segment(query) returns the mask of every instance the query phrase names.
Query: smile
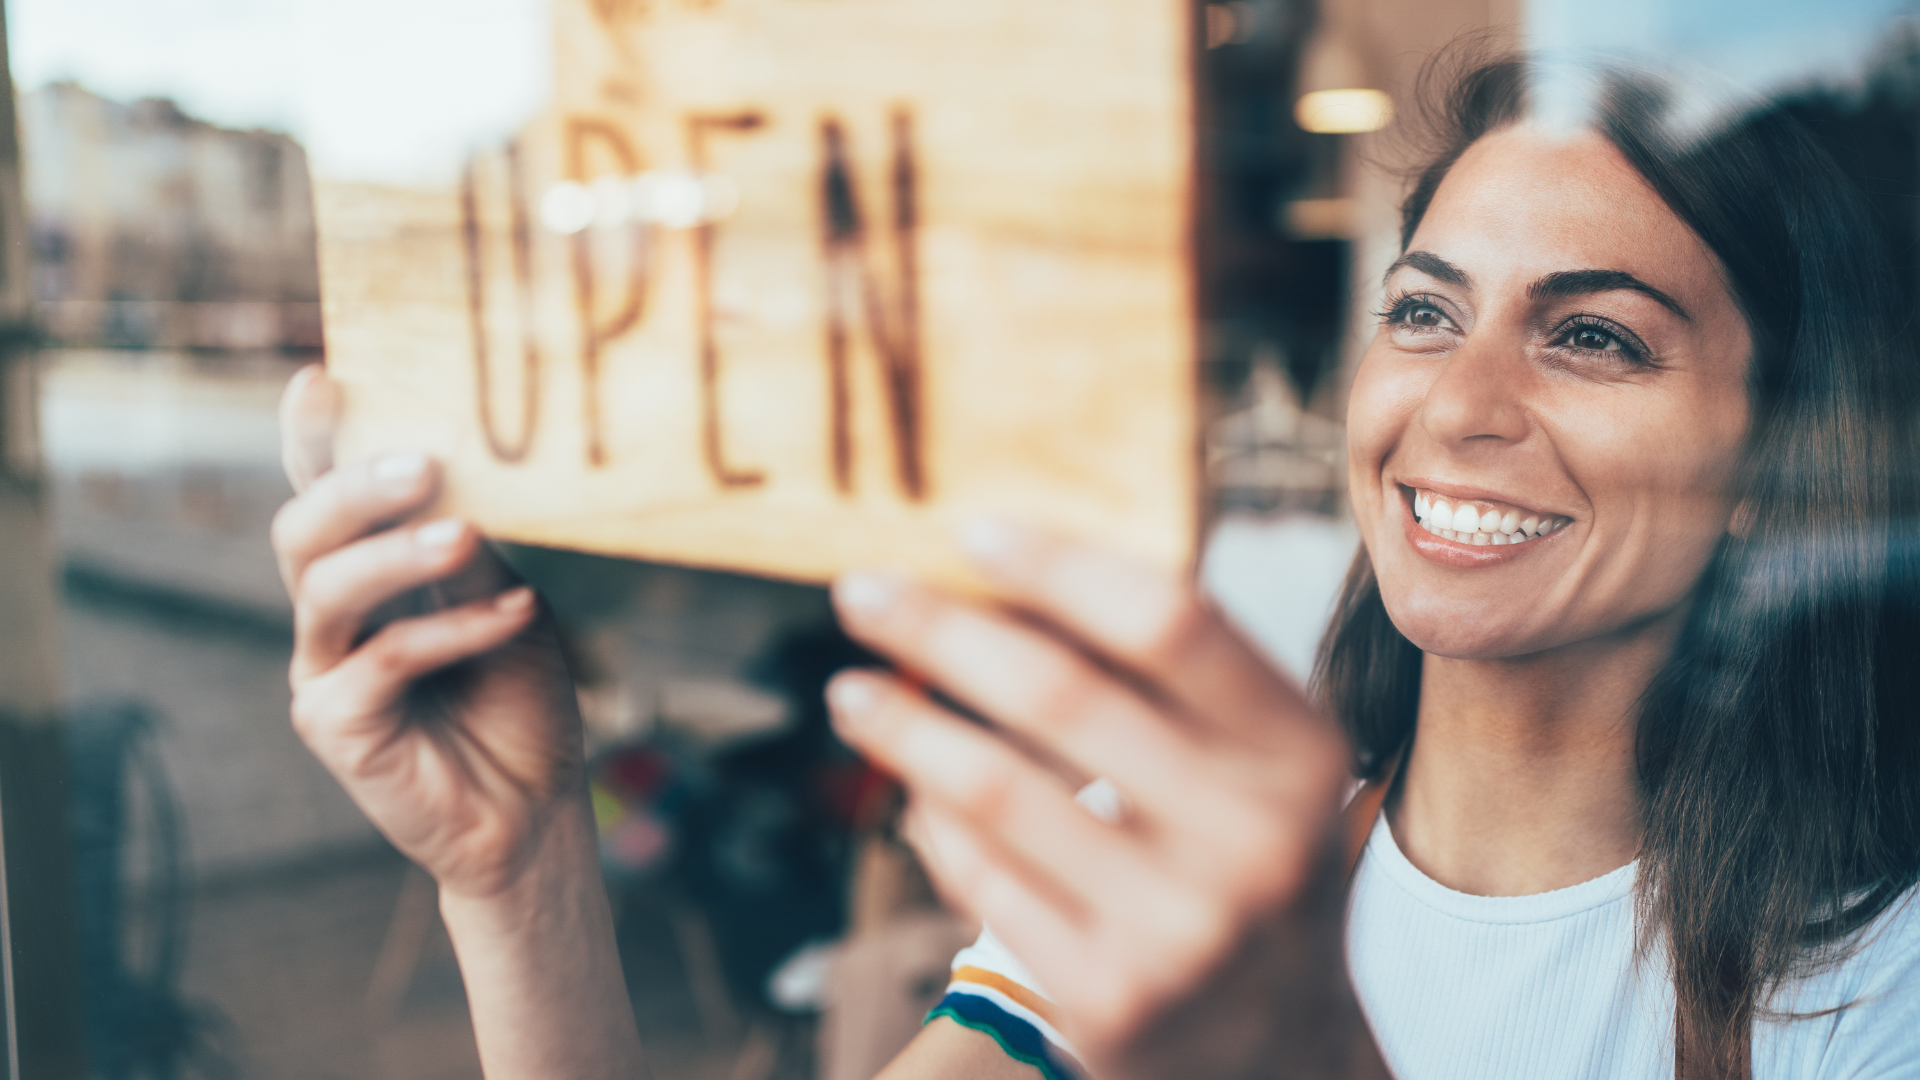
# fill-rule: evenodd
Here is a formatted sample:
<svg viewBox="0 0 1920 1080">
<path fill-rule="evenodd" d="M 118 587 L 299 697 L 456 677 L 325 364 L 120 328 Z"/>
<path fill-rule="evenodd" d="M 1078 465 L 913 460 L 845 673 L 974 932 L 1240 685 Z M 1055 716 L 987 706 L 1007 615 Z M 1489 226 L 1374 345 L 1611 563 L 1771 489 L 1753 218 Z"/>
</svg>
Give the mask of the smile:
<svg viewBox="0 0 1920 1080">
<path fill-rule="evenodd" d="M 1521 544 L 1550 534 L 1572 522 L 1570 518 L 1528 510 L 1524 508 L 1485 500 L 1452 500 L 1431 492 L 1415 489 L 1412 513 L 1419 527 L 1443 539 L 1476 546 L 1503 546 Z"/>
</svg>

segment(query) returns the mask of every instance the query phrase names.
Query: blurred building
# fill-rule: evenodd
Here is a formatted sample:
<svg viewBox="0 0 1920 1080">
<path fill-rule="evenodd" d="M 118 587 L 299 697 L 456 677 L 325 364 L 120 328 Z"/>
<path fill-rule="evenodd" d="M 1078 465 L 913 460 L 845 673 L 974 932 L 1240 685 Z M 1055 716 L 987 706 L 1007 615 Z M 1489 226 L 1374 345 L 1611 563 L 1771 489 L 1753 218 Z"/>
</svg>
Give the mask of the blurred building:
<svg viewBox="0 0 1920 1080">
<path fill-rule="evenodd" d="M 290 136 L 273 131 L 225 129 L 187 116 L 169 100 L 152 98 L 121 105 L 69 81 L 30 92 L 21 100 L 21 127 L 34 262 L 34 286 L 45 331 L 59 345 L 230 350 L 285 349 L 316 352 L 321 343 L 312 205 L 304 152 Z"/>
</svg>

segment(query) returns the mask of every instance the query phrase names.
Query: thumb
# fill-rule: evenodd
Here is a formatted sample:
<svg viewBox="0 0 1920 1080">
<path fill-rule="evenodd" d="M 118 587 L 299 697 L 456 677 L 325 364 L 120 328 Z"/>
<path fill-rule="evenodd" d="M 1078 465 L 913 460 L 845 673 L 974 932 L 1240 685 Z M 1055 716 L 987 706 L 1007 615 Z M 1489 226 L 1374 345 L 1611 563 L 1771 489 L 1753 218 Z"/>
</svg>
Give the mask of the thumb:
<svg viewBox="0 0 1920 1080">
<path fill-rule="evenodd" d="M 312 364 L 304 367 L 293 376 L 282 396 L 279 413 L 282 443 L 282 463 L 287 478 L 296 492 L 301 492 L 333 467 L 333 445 L 339 410 L 339 387 L 327 375 L 323 364 Z"/>
</svg>

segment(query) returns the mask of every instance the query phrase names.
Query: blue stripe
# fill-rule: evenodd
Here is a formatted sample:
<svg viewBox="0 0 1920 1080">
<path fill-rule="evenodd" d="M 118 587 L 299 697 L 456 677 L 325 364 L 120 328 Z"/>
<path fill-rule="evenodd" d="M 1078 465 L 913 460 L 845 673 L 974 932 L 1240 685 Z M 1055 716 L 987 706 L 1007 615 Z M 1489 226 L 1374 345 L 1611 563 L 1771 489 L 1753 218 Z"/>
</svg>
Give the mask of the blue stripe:
<svg viewBox="0 0 1920 1080">
<path fill-rule="evenodd" d="M 993 1037 L 1008 1055 L 1039 1070 L 1046 1080 L 1081 1080 L 1076 1070 L 1069 1064 L 1071 1058 L 1051 1043 L 1028 1021 L 1006 1011 L 990 999 L 965 992 L 949 991 L 929 1013 L 926 1022 L 944 1016 L 962 1025 Z"/>
</svg>

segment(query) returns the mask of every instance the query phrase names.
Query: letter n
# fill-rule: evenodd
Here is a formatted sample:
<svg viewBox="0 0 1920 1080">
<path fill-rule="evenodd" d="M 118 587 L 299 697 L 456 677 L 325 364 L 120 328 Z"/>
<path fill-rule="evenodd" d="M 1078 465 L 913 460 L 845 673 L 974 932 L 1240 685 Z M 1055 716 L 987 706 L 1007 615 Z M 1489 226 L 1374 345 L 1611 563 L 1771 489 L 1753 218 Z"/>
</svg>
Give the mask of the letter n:
<svg viewBox="0 0 1920 1080">
<path fill-rule="evenodd" d="M 911 501 L 924 499 L 927 486 L 922 448 L 921 358 L 916 247 L 917 210 L 911 115 L 902 108 L 891 116 L 892 150 L 890 176 L 892 192 L 891 245 L 899 285 L 889 297 L 874 273 L 867 244 L 868 231 L 852 168 L 849 140 L 839 119 L 829 116 L 820 122 L 823 158 L 821 181 L 823 252 L 828 276 L 826 346 L 831 404 L 831 456 L 836 485 L 843 494 L 853 490 L 853 457 L 849 360 L 854 323 L 863 320 L 879 361 L 888 420 L 892 428 L 896 482 Z"/>
</svg>

